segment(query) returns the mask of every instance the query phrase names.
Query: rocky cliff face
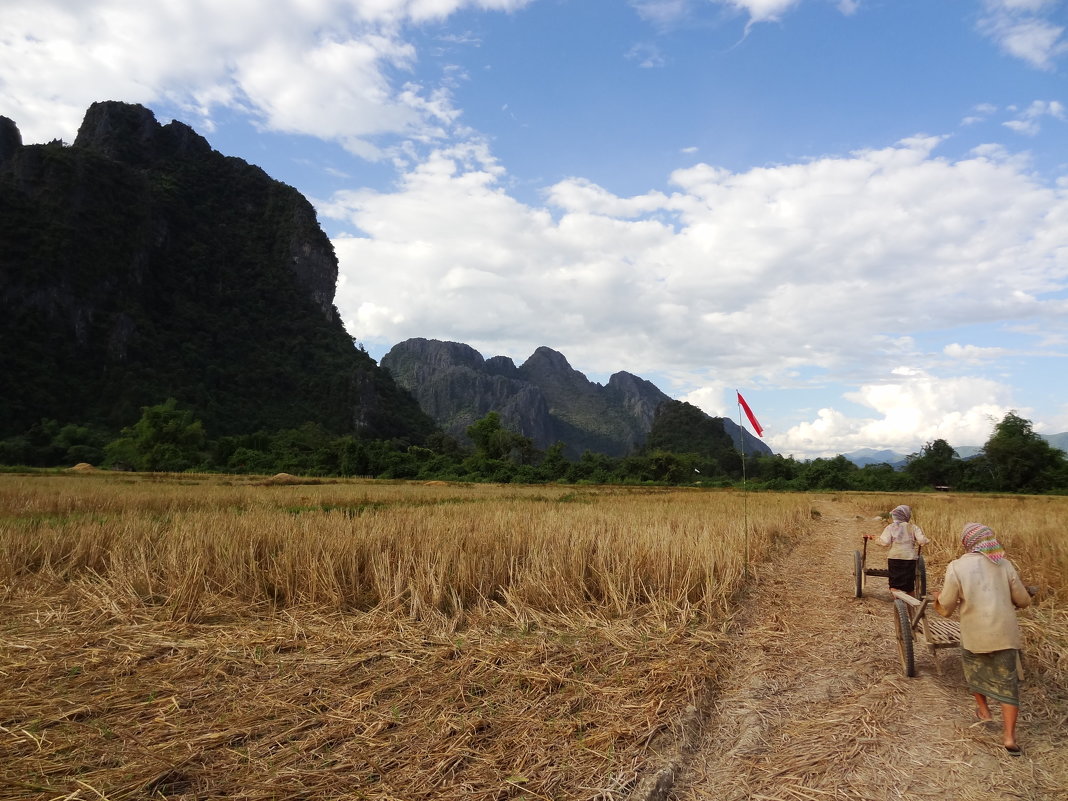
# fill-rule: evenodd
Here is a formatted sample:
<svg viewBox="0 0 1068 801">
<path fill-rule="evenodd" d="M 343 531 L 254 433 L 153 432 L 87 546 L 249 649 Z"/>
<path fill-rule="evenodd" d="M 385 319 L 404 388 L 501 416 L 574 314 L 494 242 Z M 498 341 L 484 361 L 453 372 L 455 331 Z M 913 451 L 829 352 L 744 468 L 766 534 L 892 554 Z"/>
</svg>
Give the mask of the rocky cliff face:
<svg viewBox="0 0 1068 801">
<path fill-rule="evenodd" d="M 546 447 L 553 442 L 554 429 L 545 397 L 538 387 L 522 379 L 511 360 L 503 356 L 487 360 L 466 344 L 414 338 L 395 346 L 381 359 L 381 364 L 399 384 L 413 394 L 422 408 L 444 431 L 466 442 L 466 428 L 491 411 L 499 412 L 505 426 L 532 439 L 538 447 Z"/>
<path fill-rule="evenodd" d="M 0 116 L 0 166 L 7 162 L 22 145 L 21 135 L 14 121 L 6 117 Z"/>
<path fill-rule="evenodd" d="M 416 338 L 397 344 L 380 361 L 402 387 L 407 388 L 444 431 L 466 442 L 466 428 L 492 410 L 499 413 L 506 427 L 531 438 L 537 448 L 544 449 L 557 442 L 564 442 L 566 455 L 575 460 L 586 450 L 620 457 L 643 445 L 659 408 L 671 399 L 650 382 L 626 372 L 612 374 L 606 387 L 590 381 L 571 366 L 563 355 L 547 347 L 540 347 L 518 368 L 509 358 L 500 355 L 487 359 L 466 344 Z M 772 453 L 766 445 L 725 418 L 722 429 L 738 444 L 740 436 L 747 453 Z"/>
<path fill-rule="evenodd" d="M 210 144 L 190 127 L 176 120 L 161 126 L 149 109 L 137 105 L 98 101 L 88 109 L 73 146 L 97 153 L 109 160 L 147 171 L 169 170 L 184 163 L 213 165 L 219 176 L 229 173 L 240 173 L 253 193 L 243 199 L 244 211 L 250 214 L 262 214 L 264 202 L 284 204 L 285 234 L 276 245 L 285 256 L 286 262 L 304 293 L 317 305 L 328 320 L 337 322 L 337 314 L 333 304 L 338 272 L 336 259 L 331 243 L 319 227 L 313 206 L 296 190 L 274 180 L 258 168 L 239 159 L 226 157 L 212 150 Z"/>
<path fill-rule="evenodd" d="M 610 376 L 606 389 L 608 397 L 623 408 L 629 415 L 638 421 L 640 429 L 646 432 L 650 429 L 657 410 L 666 397 L 655 385 L 648 381 L 627 372 L 619 372 Z"/>
<path fill-rule="evenodd" d="M 150 110 L 140 105 L 111 102 L 96 102 L 88 108 L 73 145 L 91 150 L 108 159 L 141 169 L 149 169 L 160 163 L 173 160 L 210 158 L 212 151 L 209 143 L 188 126 L 175 120 L 164 126 L 159 124 Z"/>
<path fill-rule="evenodd" d="M 0 393 L 0 436 L 18 433 L 44 417 L 114 429 L 137 420 L 140 408 L 173 397 L 195 410 L 213 435 L 270 430 L 315 422 L 339 433 L 422 437 L 433 425 L 414 403 L 346 334 L 333 305 L 338 266 L 330 241 L 318 226 L 313 207 L 295 189 L 270 178 L 261 169 L 217 152 L 191 128 L 177 121 L 161 126 L 147 108 L 112 102 L 92 104 L 73 144 L 23 145 L 14 122 L 0 119 L 0 336 L 5 344 L 0 357 L 0 373 L 19 386 Z"/>
</svg>

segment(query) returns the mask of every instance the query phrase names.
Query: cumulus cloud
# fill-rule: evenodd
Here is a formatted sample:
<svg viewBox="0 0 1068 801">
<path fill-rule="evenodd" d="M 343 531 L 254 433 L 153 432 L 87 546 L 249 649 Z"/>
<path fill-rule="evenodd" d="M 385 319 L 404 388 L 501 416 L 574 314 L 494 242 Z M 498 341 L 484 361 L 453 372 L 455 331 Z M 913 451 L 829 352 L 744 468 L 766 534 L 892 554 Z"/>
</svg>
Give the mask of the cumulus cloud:
<svg viewBox="0 0 1068 801">
<path fill-rule="evenodd" d="M 1064 0 L 984 0 L 983 11 L 979 21 L 979 31 L 994 41 L 1005 53 L 1022 60 L 1039 69 L 1051 70 L 1056 62 L 1068 52 L 1068 40 L 1065 36 L 1065 27 L 1053 20 L 1064 8 Z"/>
<path fill-rule="evenodd" d="M 678 400 L 688 403 L 701 409 L 711 416 L 732 417 L 734 412 L 734 406 L 727 401 L 728 396 L 732 402 L 734 398 L 733 390 L 722 382 L 712 381 L 705 385 L 680 396 Z"/>
<path fill-rule="evenodd" d="M 396 193 L 340 193 L 320 212 L 351 223 L 355 234 L 334 241 L 347 281 L 336 299 L 352 334 L 365 341 L 397 342 L 413 335 L 452 339 L 521 359 L 547 342 L 587 369 L 668 374 L 671 392 L 711 411 L 723 407 L 724 387 L 753 384 L 784 386 L 858 375 L 864 387 L 855 399 L 883 415 L 855 421 L 830 412 L 772 442 L 796 453 L 833 431 L 833 442 L 899 445 L 909 430 L 962 442 L 988 430 L 987 417 L 1009 407 L 1006 387 L 963 377 L 939 381 L 924 372 L 950 361 L 995 363 L 1007 353 L 946 342 L 926 353 L 914 333 L 1028 319 L 1054 329 L 1067 312 L 1068 256 L 1063 247 L 1068 189 L 1039 183 L 1024 164 L 995 152 L 953 160 L 938 157 L 939 139 L 919 136 L 890 147 L 735 173 L 704 163 L 672 174 L 673 190 L 621 197 L 585 179 L 568 179 L 548 188 L 545 207 L 522 204 L 505 192 L 506 175 L 483 144 L 441 151 L 407 175 Z M 906 362 L 918 372 L 894 370 Z"/>
<path fill-rule="evenodd" d="M 1010 388 L 989 379 L 962 377 L 936 379 L 921 370 L 910 370 L 908 376 L 898 375 L 882 383 L 862 385 L 856 392 L 848 393 L 846 399 L 870 409 L 872 414 L 866 417 L 850 417 L 832 408 L 820 408 L 815 419 L 793 427 L 775 440 L 776 449 L 783 453 L 829 456 L 868 447 L 914 453 L 925 442 L 941 438 L 954 445 L 977 445 L 985 442 L 994 424 L 1013 408 Z"/>
<path fill-rule="evenodd" d="M 339 140 L 355 153 L 372 158 L 382 155 L 373 138 L 385 134 L 430 139 L 457 114 L 446 94 L 394 78 L 410 70 L 417 55 L 403 37 L 404 26 L 443 18 L 465 7 L 509 11 L 525 6 L 530 0 L 240 0 L 215 3 L 132 3 L 125 0 L 89 0 L 77 4 L 58 0 L 6 0 L 0 13 L 0 107 L 19 110 L 18 124 L 27 142 L 53 138 L 58 130 L 71 139 L 89 103 L 105 98 L 150 104 L 164 102 L 196 116 L 199 128 L 210 130 L 217 109 L 236 109 L 256 116 L 267 129 Z"/>
</svg>

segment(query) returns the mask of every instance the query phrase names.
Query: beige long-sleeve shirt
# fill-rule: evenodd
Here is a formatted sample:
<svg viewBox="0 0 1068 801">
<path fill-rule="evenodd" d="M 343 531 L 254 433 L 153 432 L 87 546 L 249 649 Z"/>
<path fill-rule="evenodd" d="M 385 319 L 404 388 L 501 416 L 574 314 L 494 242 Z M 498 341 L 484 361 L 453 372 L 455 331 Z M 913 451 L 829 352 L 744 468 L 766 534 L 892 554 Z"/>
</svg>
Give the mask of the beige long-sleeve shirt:
<svg viewBox="0 0 1068 801">
<path fill-rule="evenodd" d="M 926 544 L 930 541 L 923 533 L 920 527 L 910 522 L 896 521 L 886 526 L 880 536 L 875 541 L 881 545 L 891 547 L 886 557 L 890 559 L 913 560 L 918 559 L 919 553 L 917 546 Z"/>
<path fill-rule="evenodd" d="M 987 653 L 1005 649 L 1021 647 L 1021 639 L 1015 609 L 1029 606 L 1031 598 L 1014 565 L 1007 558 L 996 564 L 980 553 L 968 553 L 950 563 L 947 567 L 944 585 L 936 608 L 939 613 L 948 618 L 959 606 L 960 616 L 961 646 L 972 653 Z"/>
</svg>

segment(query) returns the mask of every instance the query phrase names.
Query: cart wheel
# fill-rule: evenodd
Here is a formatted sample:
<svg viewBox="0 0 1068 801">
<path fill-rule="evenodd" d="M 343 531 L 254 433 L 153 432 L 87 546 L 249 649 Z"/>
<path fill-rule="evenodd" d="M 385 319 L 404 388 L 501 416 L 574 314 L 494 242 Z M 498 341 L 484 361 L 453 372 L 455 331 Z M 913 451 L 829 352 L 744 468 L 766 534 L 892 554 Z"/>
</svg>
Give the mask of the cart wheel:
<svg viewBox="0 0 1068 801">
<path fill-rule="evenodd" d="M 903 670 L 907 677 L 912 677 L 916 675 L 913 649 L 913 639 L 908 607 L 901 599 L 895 599 L 894 604 L 899 654 Z"/>
<path fill-rule="evenodd" d="M 863 597 L 865 578 L 863 561 L 862 556 L 860 551 L 854 551 L 854 564 L 853 571 L 855 579 L 855 597 L 859 598 Z"/>
<path fill-rule="evenodd" d="M 921 598 L 927 593 L 927 586 L 925 562 L 924 558 L 921 554 L 917 559 L 915 588 L 916 588 L 916 597 Z"/>
</svg>

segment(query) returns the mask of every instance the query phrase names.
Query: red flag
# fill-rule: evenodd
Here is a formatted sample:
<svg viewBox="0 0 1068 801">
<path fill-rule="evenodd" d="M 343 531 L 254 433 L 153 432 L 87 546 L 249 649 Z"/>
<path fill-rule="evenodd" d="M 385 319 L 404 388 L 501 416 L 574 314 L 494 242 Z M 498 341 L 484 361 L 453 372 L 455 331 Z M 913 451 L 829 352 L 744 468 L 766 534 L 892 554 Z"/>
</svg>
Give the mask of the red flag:
<svg viewBox="0 0 1068 801">
<path fill-rule="evenodd" d="M 756 418 L 749 406 L 740 393 L 736 391 L 738 403 L 744 411 L 757 435 L 762 437 L 762 428 Z"/>
</svg>

